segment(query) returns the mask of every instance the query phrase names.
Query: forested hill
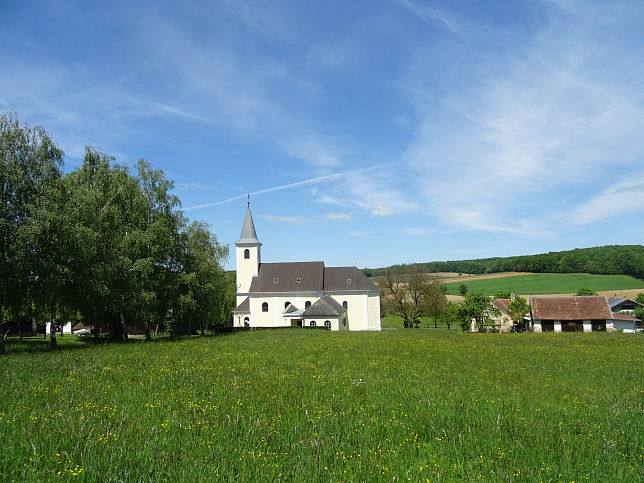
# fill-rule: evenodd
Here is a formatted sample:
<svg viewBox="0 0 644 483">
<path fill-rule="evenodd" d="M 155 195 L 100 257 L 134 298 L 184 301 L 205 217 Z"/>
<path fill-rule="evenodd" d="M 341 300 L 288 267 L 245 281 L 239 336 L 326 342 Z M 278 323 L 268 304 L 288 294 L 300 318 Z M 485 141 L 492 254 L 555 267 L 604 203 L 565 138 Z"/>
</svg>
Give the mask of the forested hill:
<svg viewBox="0 0 644 483">
<path fill-rule="evenodd" d="M 629 275 L 644 280 L 644 245 L 612 245 L 606 246 L 578 249 L 533 255 L 452 261 L 436 261 L 422 264 L 430 272 L 452 272 L 477 274 L 515 271 L 520 272 L 551 273 L 579 273 Z M 366 269 L 362 271 L 368 276 L 378 276 L 384 269 Z"/>
</svg>

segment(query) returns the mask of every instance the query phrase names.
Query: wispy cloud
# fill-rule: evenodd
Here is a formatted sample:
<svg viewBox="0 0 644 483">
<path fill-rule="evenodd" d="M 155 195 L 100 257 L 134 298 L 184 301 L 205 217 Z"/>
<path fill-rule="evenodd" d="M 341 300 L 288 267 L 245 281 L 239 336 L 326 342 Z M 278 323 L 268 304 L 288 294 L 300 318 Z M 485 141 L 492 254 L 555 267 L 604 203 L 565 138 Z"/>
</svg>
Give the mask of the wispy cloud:
<svg viewBox="0 0 644 483">
<path fill-rule="evenodd" d="M 639 131 L 644 122 L 644 96 L 636 81 L 644 72 L 641 65 L 622 60 L 628 57 L 621 45 L 612 45 L 605 37 L 612 26 L 597 19 L 582 19 L 579 28 L 566 28 L 551 24 L 534 32 L 530 42 L 518 51 L 502 58 L 484 57 L 484 65 L 473 65 L 467 75 L 480 76 L 480 82 L 468 89 L 450 89 L 439 104 L 423 94 L 422 80 L 411 78 L 404 80 L 410 92 L 421 92 L 413 98 L 420 120 L 418 132 L 407 153 L 408 166 L 417 174 L 416 188 L 427 204 L 427 209 L 446 224 L 463 226 L 475 230 L 517 233 L 530 233 L 528 227 L 539 218 L 532 209 L 549 210 L 554 215 L 564 207 L 559 204 L 560 193 L 574 189 L 597 186 L 605 176 L 614 178 L 616 168 L 626 169 L 638 164 L 644 151 L 644 139 Z M 592 217 L 578 217 L 589 222 Z M 540 222 L 547 219 L 544 212 Z"/>
<path fill-rule="evenodd" d="M 609 219 L 615 219 L 620 216 L 632 213 L 641 213 L 644 209 L 644 171 L 630 173 L 618 182 L 607 187 L 580 205 L 575 210 L 565 217 L 567 221 L 576 224 L 581 225 L 598 222 Z"/>
<path fill-rule="evenodd" d="M 259 215 L 264 219 L 273 222 L 284 223 L 294 225 L 313 223 L 345 222 L 350 221 L 353 215 L 350 213 L 328 213 L 312 217 L 297 217 L 278 215 L 269 215 L 265 214 Z"/>
<path fill-rule="evenodd" d="M 396 0 L 396 2 L 411 12 L 420 19 L 432 26 L 439 24 L 454 33 L 460 34 L 462 31 L 462 24 L 453 12 L 446 8 L 440 8 L 422 4 L 420 4 L 412 0 Z"/>
</svg>

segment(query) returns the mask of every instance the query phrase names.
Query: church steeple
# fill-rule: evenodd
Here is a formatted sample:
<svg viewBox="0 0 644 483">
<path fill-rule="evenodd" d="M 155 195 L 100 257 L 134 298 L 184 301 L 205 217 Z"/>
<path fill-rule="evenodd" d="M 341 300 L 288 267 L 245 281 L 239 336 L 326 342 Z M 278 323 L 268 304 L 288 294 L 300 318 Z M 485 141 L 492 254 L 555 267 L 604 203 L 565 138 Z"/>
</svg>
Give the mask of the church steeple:
<svg viewBox="0 0 644 483">
<path fill-rule="evenodd" d="M 253 277 L 258 275 L 259 269 L 261 262 L 261 248 L 262 244 L 258 240 L 250 208 L 250 202 L 249 200 L 239 240 L 235 242 L 236 248 L 236 268 L 237 290 L 237 304 L 241 303 L 250 290 L 250 287 Z"/>
<path fill-rule="evenodd" d="M 254 224 L 250 208 L 250 201 L 248 204 L 239 240 L 236 243 L 237 246 L 244 245 L 244 246 L 257 244 L 261 246 L 261 244 L 258 240 Z"/>
</svg>

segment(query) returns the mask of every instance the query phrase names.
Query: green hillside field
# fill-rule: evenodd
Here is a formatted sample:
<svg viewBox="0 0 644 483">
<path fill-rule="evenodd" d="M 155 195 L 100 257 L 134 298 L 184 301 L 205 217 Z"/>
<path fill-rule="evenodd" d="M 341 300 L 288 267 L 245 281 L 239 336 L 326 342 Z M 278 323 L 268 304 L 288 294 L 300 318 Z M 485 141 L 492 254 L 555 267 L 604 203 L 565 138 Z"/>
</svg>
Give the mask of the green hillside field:
<svg viewBox="0 0 644 483">
<path fill-rule="evenodd" d="M 54 479 L 88 481 L 468 481 L 643 481 L 644 475 L 644 389 L 638 369 L 644 365 L 644 336 L 615 333 L 509 334 L 469 334 L 456 330 L 393 330 L 365 333 L 289 329 L 256 331 L 175 342 L 136 342 L 75 348 L 70 344 L 59 350 L 35 353 L 13 351 L 0 362 L 0 481 L 49 481 Z"/>
<path fill-rule="evenodd" d="M 533 274 L 474 280 L 468 281 L 466 277 L 461 281 L 453 282 L 445 284 L 449 295 L 458 295 L 460 284 L 465 284 L 469 292 L 481 291 L 485 294 L 491 295 L 500 290 L 513 291 L 518 294 L 528 294 L 532 295 L 566 293 L 573 293 L 582 287 L 589 287 L 596 291 L 615 291 L 641 288 L 644 292 L 644 281 L 625 275 L 598 275 L 579 273 L 569 273 L 563 274 L 548 273 L 544 274 Z"/>
</svg>

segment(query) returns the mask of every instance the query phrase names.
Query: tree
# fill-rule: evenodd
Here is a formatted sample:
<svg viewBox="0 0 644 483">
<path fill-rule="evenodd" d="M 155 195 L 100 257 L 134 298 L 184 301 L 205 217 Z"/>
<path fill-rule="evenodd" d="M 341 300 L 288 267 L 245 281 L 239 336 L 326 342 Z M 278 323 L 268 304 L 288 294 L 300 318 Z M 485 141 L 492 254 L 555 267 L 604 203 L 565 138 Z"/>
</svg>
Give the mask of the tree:
<svg viewBox="0 0 644 483">
<path fill-rule="evenodd" d="M 467 293 L 467 286 L 464 284 L 460 284 L 459 288 L 459 292 L 461 296 L 465 297 L 465 296 Z"/>
<path fill-rule="evenodd" d="M 449 330 L 453 324 L 458 324 L 460 321 L 459 304 L 454 303 L 448 301 L 445 306 L 442 312 L 438 315 L 438 319 L 441 324 L 447 325 L 448 329 Z"/>
<path fill-rule="evenodd" d="M 418 327 L 422 316 L 436 317 L 441 313 L 446 304 L 446 298 L 439 279 L 429 277 L 427 273 L 420 264 L 392 267 L 386 269 L 384 274 L 380 276 L 376 280 L 381 289 L 381 299 L 382 313 L 401 317 L 405 328 Z"/>
<path fill-rule="evenodd" d="M 508 312 L 514 323 L 514 324 L 518 325 L 523 324 L 524 321 L 523 318 L 526 313 L 530 311 L 531 307 L 524 297 L 516 296 L 510 303 L 508 306 Z"/>
<path fill-rule="evenodd" d="M 476 326 L 480 332 L 483 332 L 493 316 L 498 316 L 501 314 L 500 310 L 493 305 L 490 297 L 486 296 L 481 292 L 474 292 L 466 295 L 465 300 L 459 307 L 459 317 L 464 331 L 468 328 L 471 320 L 474 320 Z"/>
<path fill-rule="evenodd" d="M 179 278 L 181 287 L 177 305 L 179 318 L 188 323 L 188 333 L 192 333 L 192 320 L 197 320 L 201 334 L 205 336 L 205 329 L 208 323 L 220 315 L 219 308 L 225 304 L 227 286 L 225 274 L 221 264 L 228 255 L 228 248 L 219 244 L 216 237 L 210 232 L 207 223 L 195 221 L 188 226 L 183 235 L 183 244 L 182 271 Z"/>
<path fill-rule="evenodd" d="M 18 275 L 29 271 L 29 267 L 19 266 L 16 240 L 18 231 L 28 217 L 29 205 L 42 196 L 49 184 L 60 178 L 59 167 L 62 163 L 63 153 L 54 143 L 43 128 L 20 125 L 16 114 L 3 114 L 0 118 L 0 353 L 5 353 L 5 344 L 4 315 L 10 299 L 14 305 L 22 305 L 24 294 L 24 278 Z"/>
<path fill-rule="evenodd" d="M 596 296 L 599 294 L 596 292 L 592 289 L 588 287 L 582 287 L 577 291 L 576 295 L 579 296 Z"/>
<path fill-rule="evenodd" d="M 499 290 L 495 293 L 494 298 L 497 299 L 507 299 L 511 298 L 511 292 L 507 290 Z"/>
</svg>

